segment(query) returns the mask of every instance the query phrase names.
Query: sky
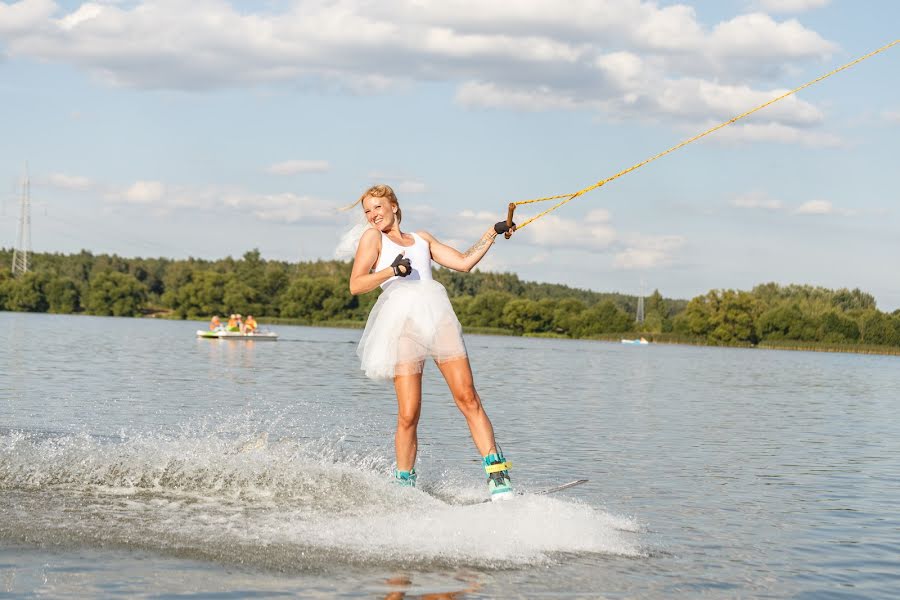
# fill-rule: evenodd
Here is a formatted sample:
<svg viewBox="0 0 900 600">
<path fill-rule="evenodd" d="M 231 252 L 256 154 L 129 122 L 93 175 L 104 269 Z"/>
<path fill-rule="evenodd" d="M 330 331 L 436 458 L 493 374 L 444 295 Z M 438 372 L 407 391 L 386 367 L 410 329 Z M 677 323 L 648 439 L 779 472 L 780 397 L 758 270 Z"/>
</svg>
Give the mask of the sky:
<svg viewBox="0 0 900 600">
<path fill-rule="evenodd" d="M 699 0 L 675 2 L 631 0 L 523 0 L 485 3 L 477 0 L 123 1 L 0 1 L 0 247 L 15 246 L 23 176 L 31 181 L 33 251 L 114 253 L 127 257 L 220 258 L 258 248 L 265 259 L 300 261 L 333 258 L 339 239 L 360 217 L 359 210 L 341 211 L 373 183 L 388 183 L 399 195 L 405 231 L 425 230 L 463 251 L 505 215 L 508 202 L 577 191 L 898 38 L 900 3 L 893 0 Z M 896 181 L 900 116 L 900 44 L 824 81 L 574 200 L 495 245 L 478 268 L 603 292 L 650 293 L 688 299 L 714 289 L 748 289 L 765 282 L 862 289 L 874 295 L 881 311 L 900 309 L 900 189 Z M 533 203 L 516 210 L 519 222 L 548 206 Z"/>
</svg>

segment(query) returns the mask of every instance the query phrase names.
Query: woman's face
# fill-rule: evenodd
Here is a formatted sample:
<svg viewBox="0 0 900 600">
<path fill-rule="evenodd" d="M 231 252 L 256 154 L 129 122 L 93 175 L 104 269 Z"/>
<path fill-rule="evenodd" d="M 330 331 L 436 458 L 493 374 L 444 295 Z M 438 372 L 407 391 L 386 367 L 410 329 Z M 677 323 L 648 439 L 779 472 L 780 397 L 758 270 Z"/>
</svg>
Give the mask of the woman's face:
<svg viewBox="0 0 900 600">
<path fill-rule="evenodd" d="M 362 203 L 366 219 L 372 226 L 381 231 L 387 231 L 395 225 L 396 218 L 391 201 L 386 198 L 373 197 L 369 196 L 364 199 Z"/>
</svg>

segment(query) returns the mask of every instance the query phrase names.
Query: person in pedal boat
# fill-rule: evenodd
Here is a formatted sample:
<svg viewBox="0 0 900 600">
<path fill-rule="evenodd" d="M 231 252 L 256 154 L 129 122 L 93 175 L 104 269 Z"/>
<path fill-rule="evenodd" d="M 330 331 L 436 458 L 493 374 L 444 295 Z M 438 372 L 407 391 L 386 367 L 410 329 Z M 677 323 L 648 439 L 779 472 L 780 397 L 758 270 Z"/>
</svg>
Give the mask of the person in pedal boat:
<svg viewBox="0 0 900 600">
<path fill-rule="evenodd" d="M 238 316 L 235 314 L 231 314 L 227 323 L 227 331 L 231 332 L 235 332 L 239 331 L 238 322 Z"/>
<path fill-rule="evenodd" d="M 217 331 L 222 329 L 223 327 L 219 317 L 216 315 L 214 315 L 211 320 L 209 324 L 209 331 Z"/>
<path fill-rule="evenodd" d="M 421 410 L 422 372 L 426 359 L 433 359 L 447 383 L 457 406 L 465 417 L 474 442 L 482 458 L 492 499 L 509 498 L 512 491 L 508 470 L 510 466 L 495 440 L 493 428 L 473 383 L 473 377 L 459 323 L 443 286 L 432 279 L 432 260 L 447 268 L 467 272 L 474 268 L 494 243 L 498 234 L 514 231 L 516 226 L 500 222 L 493 226 L 466 252 L 461 252 L 440 242 L 428 232 L 404 233 L 400 228 L 402 214 L 395 192 L 388 185 L 375 185 L 364 192 L 356 204 L 361 204 L 369 226 L 360 237 L 352 269 L 349 284 L 351 295 L 363 294 L 381 286 L 383 291 L 370 313 L 357 352 L 361 359 L 361 367 L 371 379 L 393 379 L 398 403 L 397 431 L 395 436 L 396 464 L 395 477 L 400 484 L 414 486 L 416 482 L 417 427 Z"/>
<path fill-rule="evenodd" d="M 251 334 L 255 333 L 258 328 L 257 322 L 252 315 L 248 315 L 244 322 L 244 326 L 243 333 L 247 334 Z"/>
</svg>

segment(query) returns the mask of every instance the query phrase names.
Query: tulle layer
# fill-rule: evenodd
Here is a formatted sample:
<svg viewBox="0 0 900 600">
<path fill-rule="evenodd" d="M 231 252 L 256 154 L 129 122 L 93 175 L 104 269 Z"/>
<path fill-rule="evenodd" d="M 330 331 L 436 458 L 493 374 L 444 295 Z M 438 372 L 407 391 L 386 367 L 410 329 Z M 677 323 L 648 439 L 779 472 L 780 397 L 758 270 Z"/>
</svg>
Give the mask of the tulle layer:
<svg viewBox="0 0 900 600">
<path fill-rule="evenodd" d="M 390 379 L 397 375 L 405 375 L 421 372 L 425 360 L 430 358 L 440 362 L 467 356 L 460 325 L 443 286 L 437 282 L 424 280 L 414 281 L 397 280 L 388 286 L 382 293 L 371 311 L 357 351 L 361 361 L 361 367 L 368 377 L 375 379 Z"/>
</svg>

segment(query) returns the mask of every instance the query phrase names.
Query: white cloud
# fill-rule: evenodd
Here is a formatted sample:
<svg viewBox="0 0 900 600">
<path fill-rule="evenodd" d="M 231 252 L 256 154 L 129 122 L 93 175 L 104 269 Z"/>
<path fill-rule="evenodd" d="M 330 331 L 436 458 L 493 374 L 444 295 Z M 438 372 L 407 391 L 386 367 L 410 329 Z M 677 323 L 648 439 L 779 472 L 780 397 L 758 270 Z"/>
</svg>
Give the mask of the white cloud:
<svg viewBox="0 0 900 600">
<path fill-rule="evenodd" d="M 62 189 L 77 191 L 86 191 L 92 189 L 94 184 L 89 178 L 81 176 L 70 175 L 59 173 L 49 175 L 47 182 L 50 185 Z"/>
<path fill-rule="evenodd" d="M 0 3 L 0 34 L 23 35 L 34 34 L 36 29 L 46 26 L 50 18 L 57 11 L 57 5 L 51 0 L 24 0 L 13 4 Z"/>
<path fill-rule="evenodd" d="M 328 161 L 322 160 L 290 160 L 271 165 L 265 169 L 267 172 L 278 175 L 293 175 L 301 173 L 324 172 L 330 170 L 330 165 Z"/>
<path fill-rule="evenodd" d="M 828 4 L 830 0 L 758 0 L 759 7 L 766 11 L 774 13 L 797 13 L 824 7 Z"/>
<path fill-rule="evenodd" d="M 720 143 L 770 142 L 789 144 L 796 144 L 816 148 L 833 148 L 845 145 L 844 140 L 838 136 L 830 133 L 804 129 L 773 122 L 765 123 L 742 123 L 738 122 L 715 132 L 713 136 L 704 139 L 711 142 Z"/>
<path fill-rule="evenodd" d="M 900 110 L 890 110 L 882 112 L 883 119 L 889 123 L 900 124 Z"/>
<path fill-rule="evenodd" d="M 221 214 L 223 210 L 244 213 L 262 221 L 286 223 L 337 224 L 346 221 L 346 212 L 341 211 L 337 203 L 316 198 L 292 193 L 260 194 L 239 189 L 210 186 L 184 186 L 170 185 L 157 181 L 139 181 L 126 187 L 106 185 L 94 187 L 107 189 L 105 198 L 114 205 L 140 205 L 142 209 L 152 208 L 154 215 L 163 216 L 186 210 L 213 211 Z"/>
<path fill-rule="evenodd" d="M 685 244 L 685 240 L 682 236 L 670 235 L 668 236 L 633 236 L 628 241 L 625 249 L 614 256 L 613 265 L 616 269 L 627 270 L 641 270 L 667 266 L 674 262 L 674 254 Z"/>
<path fill-rule="evenodd" d="M 75 11 L 58 20 L 59 26 L 64 30 L 71 30 L 80 25 L 102 16 L 102 8 L 99 4 L 91 3 L 85 3 L 77 8 Z"/>
<path fill-rule="evenodd" d="M 151 204 L 160 200 L 165 196 L 166 189 L 163 183 L 156 181 L 137 181 L 126 190 L 122 196 L 125 201 L 134 204 Z"/>
<path fill-rule="evenodd" d="M 604 209 L 593 209 L 581 220 L 562 218 L 552 214 L 548 214 L 514 234 L 516 240 L 544 248 L 573 249 L 592 251 L 601 251 L 609 248 L 617 239 L 616 231 L 610 224 L 610 213 Z M 458 213 L 458 231 L 446 237 L 457 239 L 469 239 L 482 235 L 486 228 L 504 218 L 495 212 L 466 209 Z M 533 216 L 525 213 L 518 213 L 515 217 L 516 223 L 523 223 Z M 454 220 L 447 220 L 442 226 L 453 224 Z"/>
<path fill-rule="evenodd" d="M 540 246 L 550 248 L 564 248 L 594 251 L 607 249 L 617 240 L 616 230 L 604 220 L 590 220 L 586 219 L 582 221 L 559 217 L 553 214 L 548 214 L 514 235 L 518 237 L 525 237 L 528 242 Z M 517 220 L 522 223 L 529 218 L 525 215 L 518 215 Z"/>
<path fill-rule="evenodd" d="M 287 223 L 303 222 L 312 224 L 329 223 L 337 223 L 344 219 L 335 205 L 310 196 L 299 196 L 292 193 L 270 194 L 264 195 L 233 192 L 222 196 L 222 204 L 226 207 L 249 211 L 259 220 Z"/>
<path fill-rule="evenodd" d="M 780 22 L 763 13 L 741 15 L 711 27 L 701 24 L 693 8 L 682 4 L 663 6 L 652 0 L 533 0 L 526 2 L 484 4 L 475 0 L 448 0 L 439 4 L 408 0 L 272 3 L 251 13 L 233 0 L 200 0 L 190 3 L 162 0 L 115 3 L 83 3 L 69 10 L 48 0 L 26 0 L 8 5 L 0 2 L 0 28 L 8 55 L 75 65 L 114 86 L 191 90 L 301 82 L 312 87 L 337 85 L 356 93 L 373 93 L 419 81 L 458 84 L 456 99 L 463 106 L 510 108 L 521 110 L 587 110 L 617 118 L 625 115 L 688 122 L 707 117 L 726 119 L 772 95 L 763 83 L 755 90 L 741 82 L 763 81 L 809 61 L 822 61 L 837 49 L 835 45 L 793 19 Z M 794 99 L 767 110 L 767 119 L 786 129 L 803 129 L 819 125 L 822 115 L 810 104 Z M 323 161 L 289 161 L 269 168 L 280 175 L 326 168 Z M 783 141 L 803 141 L 803 136 L 780 134 Z"/>
<path fill-rule="evenodd" d="M 410 180 L 405 180 L 398 183 L 396 193 L 400 194 L 405 193 L 414 194 L 425 193 L 427 189 L 426 185 L 422 182 Z"/>
<path fill-rule="evenodd" d="M 373 171 L 368 174 L 369 178 L 374 182 L 382 183 L 386 183 L 392 187 L 398 196 L 402 194 L 420 194 L 429 191 L 426 184 L 413 178 L 402 175 Z"/>
<path fill-rule="evenodd" d="M 835 208 L 830 201 L 822 200 L 813 200 L 805 203 L 796 208 L 793 212 L 798 215 L 832 215 L 851 216 L 855 214 L 855 211 L 844 209 Z"/>
<path fill-rule="evenodd" d="M 731 204 L 737 208 L 750 209 L 761 209 L 774 211 L 782 209 L 782 204 L 779 200 L 768 197 L 766 194 L 759 192 L 751 192 L 737 197 L 732 200 Z"/>
<path fill-rule="evenodd" d="M 609 210 L 600 208 L 602 209 L 593 209 L 588 212 L 584 220 L 586 223 L 601 224 L 607 223 L 612 219 Z"/>
<path fill-rule="evenodd" d="M 637 63 L 618 57 L 612 61 L 599 60 L 598 68 L 606 70 L 601 77 L 618 91 L 603 100 L 580 98 L 572 90 L 557 90 L 545 86 L 530 89 L 506 88 L 494 83 L 466 82 L 457 91 L 456 101 L 468 107 L 506 108 L 524 111 L 567 110 L 586 110 L 605 113 L 610 116 L 644 119 L 651 118 L 675 119 L 683 123 L 682 129 L 688 129 L 693 133 L 710 128 L 785 93 L 785 89 L 758 91 L 745 86 L 735 86 L 693 78 L 668 79 L 650 69 L 642 70 Z M 824 117 L 819 109 L 795 96 L 789 97 L 717 132 L 715 136 L 734 141 L 771 141 L 819 146 L 837 146 L 841 141 L 835 136 L 809 130 L 822 123 Z"/>
<path fill-rule="evenodd" d="M 496 218 L 496 214 L 492 212 L 488 211 L 480 211 L 476 212 L 470 209 L 465 209 L 459 213 L 460 217 L 468 219 L 474 219 L 485 222 L 492 221 Z"/>
<path fill-rule="evenodd" d="M 721 23 L 714 28 L 709 40 L 709 48 L 716 59 L 736 58 L 740 60 L 773 58 L 786 59 L 795 58 L 829 57 L 836 49 L 835 45 L 825 40 L 818 34 L 793 19 L 779 23 L 766 14 L 755 13 L 738 16 L 729 21 Z"/>
<path fill-rule="evenodd" d="M 500 108 L 509 108 L 522 111 L 575 110 L 582 107 L 589 107 L 589 103 L 579 100 L 546 86 L 541 86 L 530 89 L 519 89 L 505 88 L 495 83 L 470 81 L 464 83 L 458 88 L 455 100 L 460 104 L 467 107 Z"/>
</svg>

